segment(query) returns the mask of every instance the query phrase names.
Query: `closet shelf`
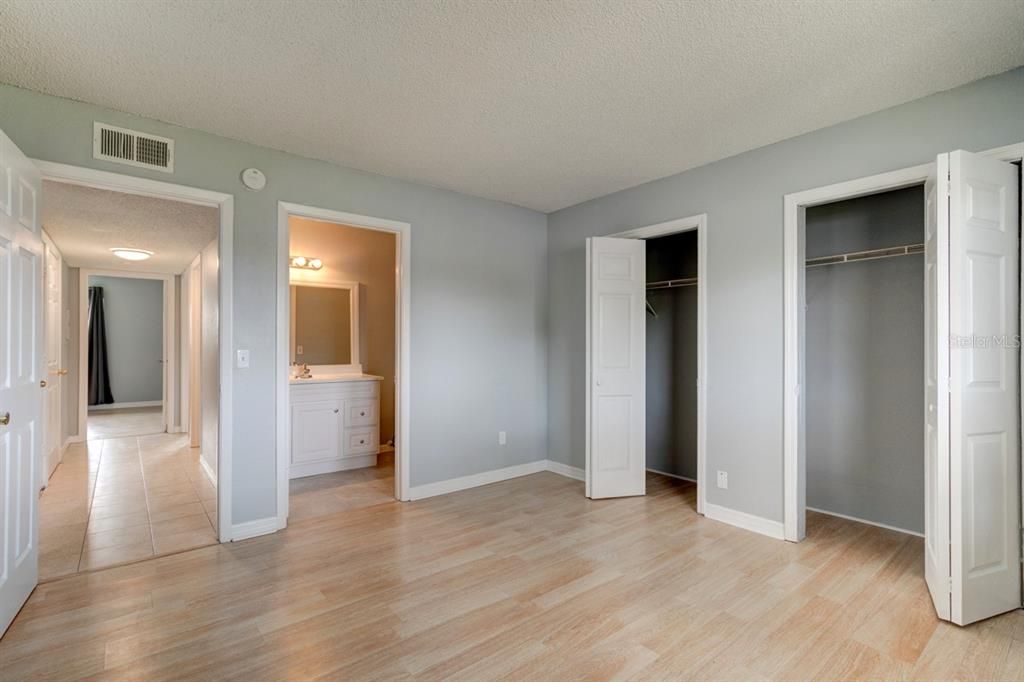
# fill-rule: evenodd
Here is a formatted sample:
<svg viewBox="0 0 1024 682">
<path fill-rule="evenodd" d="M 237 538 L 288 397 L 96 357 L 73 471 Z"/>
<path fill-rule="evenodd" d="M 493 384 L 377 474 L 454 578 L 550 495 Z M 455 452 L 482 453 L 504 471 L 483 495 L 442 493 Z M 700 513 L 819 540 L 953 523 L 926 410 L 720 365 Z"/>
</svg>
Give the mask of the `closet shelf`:
<svg viewBox="0 0 1024 682">
<path fill-rule="evenodd" d="M 806 264 L 807 268 L 829 265 L 872 260 L 918 254 L 924 253 L 924 243 L 890 247 L 825 256 L 807 259 Z"/>
<path fill-rule="evenodd" d="M 665 289 L 690 286 L 694 286 L 698 283 L 698 279 L 695 277 L 689 278 L 675 279 L 649 282 L 645 285 L 647 290 Z"/>
</svg>

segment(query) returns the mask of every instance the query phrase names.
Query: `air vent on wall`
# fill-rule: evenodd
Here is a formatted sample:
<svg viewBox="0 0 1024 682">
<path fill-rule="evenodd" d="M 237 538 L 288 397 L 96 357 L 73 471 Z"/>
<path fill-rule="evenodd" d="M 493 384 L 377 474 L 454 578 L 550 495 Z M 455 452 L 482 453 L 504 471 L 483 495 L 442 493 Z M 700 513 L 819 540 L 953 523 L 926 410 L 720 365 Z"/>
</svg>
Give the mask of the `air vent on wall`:
<svg viewBox="0 0 1024 682">
<path fill-rule="evenodd" d="M 121 128 L 94 121 L 94 158 L 144 168 L 173 173 L 174 141 L 171 139 Z"/>
</svg>

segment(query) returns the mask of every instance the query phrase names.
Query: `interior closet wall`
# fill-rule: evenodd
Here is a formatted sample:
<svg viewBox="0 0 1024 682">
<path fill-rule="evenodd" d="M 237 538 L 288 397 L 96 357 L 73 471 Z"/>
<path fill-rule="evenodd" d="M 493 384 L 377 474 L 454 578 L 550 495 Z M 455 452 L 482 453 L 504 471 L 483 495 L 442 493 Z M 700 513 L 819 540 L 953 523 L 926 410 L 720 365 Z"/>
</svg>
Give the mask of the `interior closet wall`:
<svg viewBox="0 0 1024 682">
<path fill-rule="evenodd" d="M 924 256 L 920 254 L 806 269 L 806 370 L 807 506 L 917 532 L 923 532 L 924 499 L 923 440 Z M 892 246 L 921 243 L 924 239 L 924 200 L 921 186 L 809 208 L 806 212 L 806 254 L 808 258 Z"/>
<path fill-rule="evenodd" d="M 647 300 L 658 315 L 646 314 L 646 452 L 648 469 L 695 480 L 697 471 L 697 286 L 647 290 Z M 646 241 L 647 282 L 697 277 L 697 231 L 690 231 Z"/>
</svg>

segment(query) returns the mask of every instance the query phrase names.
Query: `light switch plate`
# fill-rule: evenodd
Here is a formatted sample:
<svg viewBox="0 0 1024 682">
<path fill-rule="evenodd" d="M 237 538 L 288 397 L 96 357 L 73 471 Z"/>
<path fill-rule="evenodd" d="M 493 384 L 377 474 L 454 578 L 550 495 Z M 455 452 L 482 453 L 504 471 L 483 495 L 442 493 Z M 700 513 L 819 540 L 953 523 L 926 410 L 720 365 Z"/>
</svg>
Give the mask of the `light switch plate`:
<svg viewBox="0 0 1024 682">
<path fill-rule="evenodd" d="M 499 431 L 498 436 L 498 444 L 503 446 L 507 444 L 507 433 L 504 431 Z"/>
<path fill-rule="evenodd" d="M 239 368 L 248 368 L 250 363 L 250 351 L 246 349 L 239 349 L 236 353 L 236 366 Z"/>
</svg>

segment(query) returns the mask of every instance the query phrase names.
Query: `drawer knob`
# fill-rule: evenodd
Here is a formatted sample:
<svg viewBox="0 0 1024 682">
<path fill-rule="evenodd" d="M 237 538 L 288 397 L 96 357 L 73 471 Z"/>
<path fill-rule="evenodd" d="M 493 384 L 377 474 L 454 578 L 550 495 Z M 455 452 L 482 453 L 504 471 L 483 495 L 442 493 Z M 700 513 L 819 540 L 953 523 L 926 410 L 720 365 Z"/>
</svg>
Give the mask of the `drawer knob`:
<svg viewBox="0 0 1024 682">
<path fill-rule="evenodd" d="M 360 414 L 361 417 L 365 416 L 365 411 L 361 411 Z"/>
<path fill-rule="evenodd" d="M 361 439 L 360 442 L 360 444 L 365 444 L 365 440 L 363 439 Z"/>
<path fill-rule="evenodd" d="M 334 409 L 333 411 L 336 415 L 339 411 L 339 409 Z"/>
</svg>

